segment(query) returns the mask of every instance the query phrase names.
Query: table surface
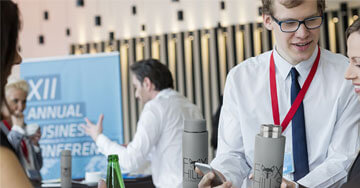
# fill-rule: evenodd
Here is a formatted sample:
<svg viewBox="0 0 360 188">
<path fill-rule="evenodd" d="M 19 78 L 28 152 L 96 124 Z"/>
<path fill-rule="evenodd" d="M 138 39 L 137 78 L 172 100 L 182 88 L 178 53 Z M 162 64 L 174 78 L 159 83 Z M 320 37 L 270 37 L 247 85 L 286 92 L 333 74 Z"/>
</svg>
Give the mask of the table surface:
<svg viewBox="0 0 360 188">
<path fill-rule="evenodd" d="M 152 182 L 152 177 L 150 176 L 145 176 L 145 177 L 126 179 L 124 179 L 124 181 L 126 188 L 155 188 L 155 187 Z M 88 185 L 80 183 L 73 182 L 72 184 L 72 188 L 97 188 L 97 184 L 92 184 Z M 53 184 L 52 186 L 48 184 L 46 185 L 44 185 L 40 188 L 60 188 L 59 184 Z M 80 182 L 82 181 L 80 180 L 75 180 Z"/>
</svg>

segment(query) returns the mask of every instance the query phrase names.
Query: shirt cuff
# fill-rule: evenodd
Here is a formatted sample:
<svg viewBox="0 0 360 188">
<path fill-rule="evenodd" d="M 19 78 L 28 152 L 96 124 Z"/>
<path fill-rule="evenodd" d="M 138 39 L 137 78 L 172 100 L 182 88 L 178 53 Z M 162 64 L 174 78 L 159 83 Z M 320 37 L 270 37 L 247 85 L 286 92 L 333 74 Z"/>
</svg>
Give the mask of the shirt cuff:
<svg viewBox="0 0 360 188">
<path fill-rule="evenodd" d="M 104 134 L 100 134 L 99 136 L 98 134 L 98 138 L 97 136 L 95 143 L 96 141 L 96 145 L 99 147 L 102 146 L 106 143 L 107 139 L 107 138 Z"/>
<path fill-rule="evenodd" d="M 312 175 L 312 176 L 307 175 L 299 180 L 298 179 L 297 183 L 302 185 L 306 187 L 322 188 L 323 187 L 338 187 L 340 186 L 335 186 L 333 185 L 339 183 L 341 184 L 345 182 L 346 181 L 342 182 L 344 180 L 346 180 L 347 173 L 344 171 L 342 171 L 336 175 L 329 178 L 320 178 L 322 177 L 326 177 L 326 173 L 322 176 L 321 177 Z"/>
<path fill-rule="evenodd" d="M 25 130 L 21 127 L 17 125 L 13 125 L 11 129 L 12 130 L 18 132 L 23 135 L 25 135 Z"/>
<path fill-rule="evenodd" d="M 37 153 L 41 152 L 40 151 L 40 147 L 39 147 L 35 145 L 33 145 L 34 151 Z"/>
</svg>

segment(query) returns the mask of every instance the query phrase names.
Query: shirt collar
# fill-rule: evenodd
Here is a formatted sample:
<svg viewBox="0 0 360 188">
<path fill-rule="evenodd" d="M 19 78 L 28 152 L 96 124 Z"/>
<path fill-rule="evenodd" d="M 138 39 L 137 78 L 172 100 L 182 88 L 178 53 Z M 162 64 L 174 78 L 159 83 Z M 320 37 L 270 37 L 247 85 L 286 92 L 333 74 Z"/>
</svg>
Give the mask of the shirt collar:
<svg viewBox="0 0 360 188">
<path fill-rule="evenodd" d="M 163 89 L 158 93 L 154 99 L 156 99 L 163 96 L 168 96 L 173 90 L 170 88 L 166 88 L 168 89 Z"/>
<path fill-rule="evenodd" d="M 311 57 L 307 60 L 303 61 L 299 63 L 295 66 L 289 63 L 283 58 L 280 55 L 277 51 L 275 47 L 273 51 L 274 53 L 274 59 L 275 65 L 281 76 L 284 80 L 289 76 L 291 68 L 293 67 L 297 68 L 296 69 L 299 73 L 300 78 L 302 78 L 306 79 L 307 75 L 308 75 L 315 60 L 318 52 L 318 48 L 317 45 Z"/>
</svg>

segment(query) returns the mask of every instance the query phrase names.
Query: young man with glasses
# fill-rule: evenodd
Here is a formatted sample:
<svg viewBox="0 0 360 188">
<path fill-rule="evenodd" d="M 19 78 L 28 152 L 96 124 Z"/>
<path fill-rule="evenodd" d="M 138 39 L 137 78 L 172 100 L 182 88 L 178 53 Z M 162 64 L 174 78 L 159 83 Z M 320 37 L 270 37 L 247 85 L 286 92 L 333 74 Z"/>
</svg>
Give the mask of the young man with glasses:
<svg viewBox="0 0 360 188">
<path fill-rule="evenodd" d="M 262 0 L 263 6 L 263 21 L 266 28 L 273 31 L 276 39 L 276 44 L 273 50 L 248 59 L 231 70 L 228 75 L 224 92 L 223 105 L 220 117 L 218 140 L 218 148 L 216 158 L 211 162 L 212 167 L 222 173 L 228 181 L 219 187 L 248 187 L 253 183 L 259 183 L 259 177 L 248 178 L 257 169 L 253 169 L 254 147 L 255 136 L 260 132 L 261 124 L 270 124 L 281 125 L 286 139 L 285 149 L 284 176 L 289 181 L 283 180 L 283 186 L 292 187 L 338 187 L 346 181 L 347 171 L 355 155 L 358 145 L 358 124 L 360 120 L 360 104 L 353 90 L 351 83 L 342 78 L 348 64 L 347 58 L 330 52 L 318 46 L 321 25 L 323 21 L 322 17 L 325 7 L 325 0 Z M 198 187 L 210 187 L 214 174 L 210 173 L 205 175 Z M 280 184 L 282 179 L 277 182 L 271 182 Z"/>
</svg>

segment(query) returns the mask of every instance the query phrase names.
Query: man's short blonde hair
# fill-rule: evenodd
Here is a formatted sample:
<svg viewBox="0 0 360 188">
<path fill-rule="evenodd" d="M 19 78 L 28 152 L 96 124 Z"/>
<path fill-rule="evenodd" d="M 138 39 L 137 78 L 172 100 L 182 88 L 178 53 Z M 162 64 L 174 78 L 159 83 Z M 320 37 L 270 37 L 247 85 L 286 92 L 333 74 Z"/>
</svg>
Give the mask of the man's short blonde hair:
<svg viewBox="0 0 360 188">
<path fill-rule="evenodd" d="M 29 86 L 27 82 L 25 80 L 19 79 L 10 79 L 6 85 L 5 88 L 5 94 L 6 92 L 6 95 L 8 90 L 13 88 L 22 90 L 23 91 L 27 94 L 28 94 L 29 90 Z"/>
<path fill-rule="evenodd" d="M 263 14 L 272 15 L 274 14 L 273 9 L 273 4 L 275 0 L 262 0 L 262 12 Z M 305 1 L 303 0 L 279 0 L 279 3 L 287 8 L 292 8 L 296 7 L 300 5 Z M 317 2 L 317 7 L 318 11 L 321 15 L 324 13 L 325 9 L 325 0 L 316 0 Z"/>
</svg>

